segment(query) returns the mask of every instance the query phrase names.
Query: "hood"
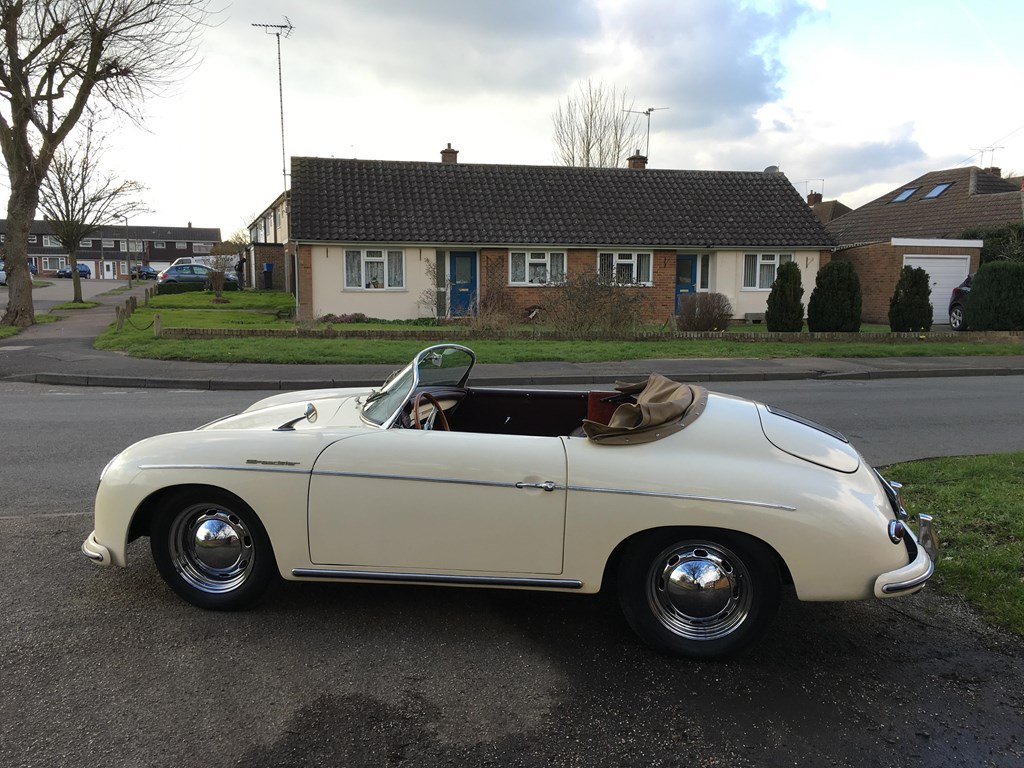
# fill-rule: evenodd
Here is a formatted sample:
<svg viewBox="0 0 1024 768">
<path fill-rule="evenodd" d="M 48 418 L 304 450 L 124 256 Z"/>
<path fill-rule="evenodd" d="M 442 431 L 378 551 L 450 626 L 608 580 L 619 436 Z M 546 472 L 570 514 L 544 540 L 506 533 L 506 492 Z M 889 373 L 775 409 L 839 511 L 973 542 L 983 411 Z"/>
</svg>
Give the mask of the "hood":
<svg viewBox="0 0 1024 768">
<path fill-rule="evenodd" d="M 243 412 L 220 419 L 202 426 L 199 430 L 272 430 L 294 421 L 294 430 L 313 430 L 326 428 L 365 426 L 360 418 L 362 396 L 368 395 L 371 390 L 357 389 L 338 390 L 309 390 L 285 393 L 266 398 L 253 404 Z M 308 404 L 312 404 L 318 414 L 315 422 L 309 422 L 303 417 Z"/>
<path fill-rule="evenodd" d="M 757 404 L 763 434 L 774 446 L 791 455 L 826 468 L 845 473 L 855 473 L 861 464 L 860 455 L 839 432 L 783 410 L 761 404 Z"/>
</svg>

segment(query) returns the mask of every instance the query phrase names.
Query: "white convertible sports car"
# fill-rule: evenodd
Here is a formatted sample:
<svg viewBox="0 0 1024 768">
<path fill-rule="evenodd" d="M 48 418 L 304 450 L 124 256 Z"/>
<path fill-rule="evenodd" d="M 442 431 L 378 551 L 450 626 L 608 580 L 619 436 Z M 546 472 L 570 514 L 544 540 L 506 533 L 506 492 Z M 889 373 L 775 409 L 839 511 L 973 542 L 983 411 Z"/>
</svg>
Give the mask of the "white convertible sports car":
<svg viewBox="0 0 1024 768">
<path fill-rule="evenodd" d="M 662 651 L 694 657 L 727 656 L 763 633 L 778 607 L 782 583 L 792 584 L 799 599 L 813 601 L 885 598 L 918 591 L 931 575 L 938 544 L 930 516 L 921 514 L 916 536 L 909 528 L 897 484 L 885 481 L 838 432 L 766 405 L 653 376 L 648 381 L 609 392 L 528 391 L 467 386 L 475 355 L 463 346 L 447 344 L 426 348 L 378 390 L 330 389 L 280 394 L 193 431 L 155 436 L 125 449 L 103 469 L 95 501 L 95 529 L 83 544 L 83 553 L 98 564 L 125 566 L 128 542 L 147 534 L 159 573 L 179 596 L 202 608 L 231 609 L 254 601 L 273 579 L 428 584 L 593 593 L 605 587 L 616 589 L 626 618 L 645 642 Z"/>
</svg>

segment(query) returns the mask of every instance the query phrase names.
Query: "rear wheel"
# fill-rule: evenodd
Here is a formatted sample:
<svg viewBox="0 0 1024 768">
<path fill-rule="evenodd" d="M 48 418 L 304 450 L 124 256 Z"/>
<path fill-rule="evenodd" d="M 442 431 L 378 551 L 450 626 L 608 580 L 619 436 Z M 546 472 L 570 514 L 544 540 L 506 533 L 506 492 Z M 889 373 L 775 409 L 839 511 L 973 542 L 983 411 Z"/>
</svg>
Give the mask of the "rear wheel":
<svg viewBox="0 0 1024 768">
<path fill-rule="evenodd" d="M 158 571 L 171 588 L 185 600 L 202 608 L 228 610 L 249 604 L 261 595 L 275 575 L 277 570 L 269 538 L 255 513 L 236 497 L 216 489 L 195 490 L 178 493 L 164 501 L 154 518 L 150 536 L 151 549 Z"/>
<path fill-rule="evenodd" d="M 656 531 L 640 536 L 627 546 L 620 569 L 618 583 L 620 603 L 626 619 L 641 638 L 653 648 L 671 654 L 700 658 L 722 657 L 735 653 L 754 641 L 765 631 L 776 613 L 780 598 L 780 575 L 774 556 L 765 545 L 745 535 L 715 530 L 676 531 Z"/>
</svg>

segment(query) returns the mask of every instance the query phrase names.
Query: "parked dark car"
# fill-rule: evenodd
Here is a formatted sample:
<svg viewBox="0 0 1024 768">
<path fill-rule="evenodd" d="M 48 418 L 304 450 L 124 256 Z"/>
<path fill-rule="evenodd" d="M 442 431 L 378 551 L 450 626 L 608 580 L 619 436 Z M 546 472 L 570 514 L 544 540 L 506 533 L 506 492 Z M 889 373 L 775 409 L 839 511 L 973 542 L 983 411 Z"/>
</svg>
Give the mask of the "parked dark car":
<svg viewBox="0 0 1024 768">
<path fill-rule="evenodd" d="M 7 285 L 7 279 L 6 275 L 5 262 L 0 261 L 0 285 Z M 33 275 L 37 275 L 37 269 L 34 263 L 30 261 L 29 266 L 30 273 Z"/>
<path fill-rule="evenodd" d="M 132 267 L 131 276 L 136 279 L 145 280 L 151 279 L 156 280 L 159 273 L 154 268 L 147 264 L 137 265 Z"/>
<path fill-rule="evenodd" d="M 972 276 L 968 276 L 960 285 L 953 289 L 950 300 L 948 312 L 950 325 L 953 331 L 966 331 L 968 327 L 966 314 L 971 286 Z"/>
<path fill-rule="evenodd" d="M 182 282 L 196 282 L 205 283 L 209 281 L 209 274 L 212 270 L 202 264 L 176 264 L 165 269 L 157 275 L 158 284 Z M 225 276 L 225 282 L 237 282 L 237 276 L 231 271 L 226 271 Z"/>
<path fill-rule="evenodd" d="M 78 262 L 77 267 L 80 278 L 91 278 L 91 269 L 88 265 Z M 66 266 L 57 270 L 54 276 L 58 278 L 71 278 L 72 274 L 70 266 Z"/>
</svg>

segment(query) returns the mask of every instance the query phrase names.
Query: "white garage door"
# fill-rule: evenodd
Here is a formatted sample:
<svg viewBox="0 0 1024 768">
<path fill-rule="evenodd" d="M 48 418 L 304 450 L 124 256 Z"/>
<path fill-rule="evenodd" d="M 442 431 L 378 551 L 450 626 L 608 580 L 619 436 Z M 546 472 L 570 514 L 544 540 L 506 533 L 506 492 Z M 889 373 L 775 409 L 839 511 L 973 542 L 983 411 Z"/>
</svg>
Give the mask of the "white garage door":
<svg viewBox="0 0 1024 768">
<path fill-rule="evenodd" d="M 950 296 L 954 287 L 958 286 L 969 274 L 970 255 L 951 255 L 947 256 L 929 255 L 904 255 L 904 265 L 924 269 L 928 274 L 931 287 L 931 302 L 933 306 L 933 323 L 948 323 L 947 313 Z"/>
</svg>

